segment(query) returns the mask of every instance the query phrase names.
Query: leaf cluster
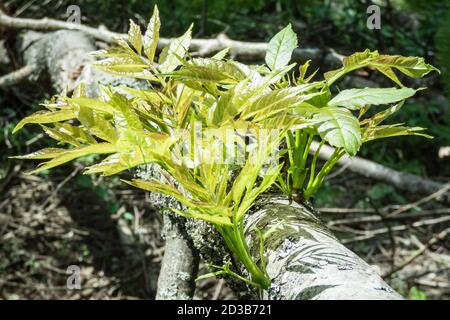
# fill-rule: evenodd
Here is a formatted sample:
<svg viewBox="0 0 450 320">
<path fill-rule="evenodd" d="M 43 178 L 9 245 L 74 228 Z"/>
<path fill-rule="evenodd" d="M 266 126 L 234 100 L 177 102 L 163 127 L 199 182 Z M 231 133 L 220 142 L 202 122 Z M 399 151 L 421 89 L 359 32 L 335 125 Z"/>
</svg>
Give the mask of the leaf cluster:
<svg viewBox="0 0 450 320">
<path fill-rule="evenodd" d="M 309 62 L 297 67 L 289 62 L 297 44 L 297 37 L 289 24 L 269 42 L 264 65 L 247 65 L 228 58 L 226 49 L 209 58 L 192 57 L 188 51 L 191 38 L 192 25 L 182 36 L 175 39 L 156 56 L 161 23 L 156 6 L 146 31 L 142 33 L 140 27 L 131 21 L 127 39 L 117 39 L 117 46 L 93 53 L 99 60 L 95 64 L 99 69 L 120 76 L 141 79 L 147 82 L 148 89 L 121 87 L 101 87 L 100 98 L 89 98 L 81 84 L 71 96 L 59 95 L 44 104 L 45 109 L 25 118 L 17 124 L 14 133 L 28 123 L 38 124 L 51 137 L 66 147 L 44 149 L 17 158 L 44 160 L 33 173 L 52 168 L 87 155 L 107 155 L 104 159 L 86 168 L 86 173 L 114 175 L 150 162 L 159 166 L 162 179 L 146 181 L 137 179 L 125 182 L 135 187 L 172 196 L 185 206 L 185 210 L 170 209 L 181 216 L 204 220 L 214 225 L 223 237 L 230 250 L 245 267 L 251 277 L 240 276 L 224 266 L 219 272 L 232 275 L 256 287 L 267 288 L 271 282 L 266 272 L 263 248 L 258 261 L 252 257 L 244 236 L 244 217 L 259 196 L 275 185 L 296 200 L 308 199 L 315 193 L 340 157 L 346 153 L 353 157 L 365 141 L 402 135 L 424 135 L 419 127 L 408 128 L 400 124 L 382 125 L 383 121 L 400 109 L 404 100 L 416 94 L 417 90 L 405 87 L 398 78 L 398 72 L 410 77 L 422 77 L 436 69 L 418 57 L 387 56 L 368 50 L 354 54 L 344 59 L 342 68 L 325 73 L 323 80 L 313 81 L 314 73 L 308 74 Z M 376 89 L 372 88 L 343 90 L 334 95 L 331 89 L 340 78 L 351 71 L 367 67 L 375 68 L 391 79 L 398 87 Z M 318 170 L 317 163 L 318 151 L 308 163 L 310 147 L 314 138 L 334 146 L 337 152 Z M 389 105 L 369 118 L 364 116 L 371 106 Z M 262 249 L 265 235 L 254 229 L 260 240 Z"/>
</svg>

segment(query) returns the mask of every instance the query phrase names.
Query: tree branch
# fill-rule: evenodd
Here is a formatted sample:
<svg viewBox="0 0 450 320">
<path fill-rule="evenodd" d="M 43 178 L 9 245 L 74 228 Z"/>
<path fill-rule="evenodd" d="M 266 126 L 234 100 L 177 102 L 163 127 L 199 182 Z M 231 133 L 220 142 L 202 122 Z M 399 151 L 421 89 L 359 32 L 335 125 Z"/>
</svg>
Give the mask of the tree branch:
<svg viewBox="0 0 450 320">
<path fill-rule="evenodd" d="M 184 228 L 184 219 L 164 214 L 163 216 L 164 222 L 163 235 L 166 241 L 165 246 L 165 250 L 159 275 L 156 299 L 171 300 L 188 299 L 192 299 L 195 288 L 195 279 L 197 275 L 199 263 L 199 257 L 197 252 L 193 247 L 192 243 Z"/>
<path fill-rule="evenodd" d="M 388 183 L 400 189 L 413 193 L 431 194 L 440 190 L 445 187 L 445 184 L 428 179 L 412 174 L 400 172 L 382 165 L 360 157 L 349 157 L 348 155 L 344 155 L 337 163 L 337 164 L 365 177 Z M 326 161 L 333 153 L 335 149 L 324 144 L 319 151 L 319 158 Z M 310 152 L 313 153 L 317 151 L 319 144 L 316 142 L 312 142 Z M 450 203 L 450 193 L 447 192 L 441 196 L 446 202 Z"/>
<path fill-rule="evenodd" d="M 5 87 L 11 86 L 21 82 L 32 74 L 34 70 L 33 68 L 27 65 L 26 66 L 7 74 L 0 77 L 0 88 Z"/>
<path fill-rule="evenodd" d="M 103 42 L 114 43 L 116 38 L 125 38 L 126 34 L 112 32 L 103 27 L 95 28 L 86 26 L 79 24 L 66 22 L 47 18 L 39 19 L 18 18 L 9 16 L 0 11 L 0 25 L 10 28 L 32 30 L 49 32 L 63 29 L 81 32 Z M 219 34 L 215 39 L 192 39 L 190 49 L 198 56 L 207 56 L 228 47 L 231 56 L 245 60 L 263 60 L 265 56 L 267 48 L 267 43 L 261 42 L 246 42 L 229 39 L 225 34 Z M 325 65 L 334 66 L 339 66 L 343 57 L 332 50 L 323 50 L 315 48 L 297 48 L 293 53 L 292 59 L 295 61 L 318 60 L 323 60 Z M 159 50 L 170 44 L 171 39 L 165 38 L 160 38 L 158 45 Z"/>
<path fill-rule="evenodd" d="M 257 257 L 259 242 L 258 238 L 250 230 L 254 227 L 259 228 L 266 235 L 265 244 L 268 275 L 273 279 L 270 287 L 264 294 L 264 298 L 275 299 L 312 299 L 316 300 L 329 299 L 336 300 L 357 299 L 402 299 L 399 295 L 383 281 L 376 271 L 355 254 L 340 243 L 318 218 L 317 213 L 312 208 L 289 201 L 282 197 L 271 197 L 261 203 L 255 211 L 246 221 L 246 230 L 248 239 L 252 245 L 254 256 Z"/>
</svg>

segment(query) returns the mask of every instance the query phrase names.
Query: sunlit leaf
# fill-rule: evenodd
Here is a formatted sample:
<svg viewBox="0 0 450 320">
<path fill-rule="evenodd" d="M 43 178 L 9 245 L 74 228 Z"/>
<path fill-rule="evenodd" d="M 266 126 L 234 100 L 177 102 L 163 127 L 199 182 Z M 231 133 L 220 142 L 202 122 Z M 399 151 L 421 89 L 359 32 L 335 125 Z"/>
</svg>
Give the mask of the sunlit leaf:
<svg viewBox="0 0 450 320">
<path fill-rule="evenodd" d="M 380 126 L 373 128 L 368 129 L 364 134 L 364 142 L 378 139 L 394 137 L 401 136 L 420 136 L 431 139 L 432 136 L 422 133 L 425 129 L 420 127 L 406 127 L 398 125 L 390 125 L 386 126 Z"/>
<path fill-rule="evenodd" d="M 128 40 L 135 50 L 136 50 L 138 54 L 141 54 L 142 50 L 142 33 L 140 27 L 133 22 L 133 20 L 130 20 L 130 28 L 128 32 Z"/>
<path fill-rule="evenodd" d="M 51 159 L 57 157 L 61 155 L 67 151 L 67 149 L 57 148 L 46 148 L 33 152 L 29 154 L 18 156 L 13 156 L 9 158 L 22 159 Z"/>
<path fill-rule="evenodd" d="M 167 73 L 172 71 L 176 69 L 181 63 L 180 58 L 184 58 L 189 48 L 191 39 L 192 24 L 191 27 L 187 30 L 185 34 L 180 37 L 175 39 L 170 43 L 169 47 L 166 52 L 163 62 L 160 64 L 159 69 L 162 73 Z"/>
<path fill-rule="evenodd" d="M 220 60 L 224 59 L 227 54 L 228 54 L 229 50 L 229 48 L 226 48 L 218 52 L 213 56 L 212 55 L 211 59 Z"/>
<path fill-rule="evenodd" d="M 86 156 L 92 154 L 102 154 L 113 153 L 116 151 L 116 147 L 114 145 L 107 143 L 101 143 L 97 144 L 75 148 L 73 149 L 68 149 L 62 153 L 54 153 L 55 157 L 51 158 L 51 160 L 39 164 L 38 168 L 27 173 L 32 174 L 37 173 L 41 171 L 53 168 L 64 164 L 72 160 Z"/>
<path fill-rule="evenodd" d="M 426 64 L 423 58 L 419 57 L 407 57 L 396 55 L 381 55 L 376 51 L 371 51 L 367 49 L 363 52 L 357 52 L 343 59 L 343 67 L 329 72 L 325 73 L 324 78 L 331 84 L 347 73 L 360 68 L 371 67 L 376 69 L 401 86 L 404 86 L 402 84 L 393 70 L 394 68 L 406 75 L 413 78 L 423 77 L 432 71 L 440 71 L 430 64 Z"/>
<path fill-rule="evenodd" d="M 73 110 L 63 109 L 61 110 L 48 112 L 46 111 L 39 111 L 21 120 L 15 127 L 12 132 L 13 134 L 20 130 L 24 125 L 29 124 L 45 124 L 58 122 L 62 121 L 69 120 L 76 118 L 76 116 Z"/>
<path fill-rule="evenodd" d="M 409 88 L 403 88 L 399 89 L 395 88 L 366 88 L 364 89 L 348 89 L 340 92 L 332 99 L 328 102 L 328 106 L 334 107 L 335 106 L 341 106 L 353 110 L 361 108 L 362 106 L 371 105 L 377 105 L 394 103 L 408 98 L 412 96 L 416 93 L 416 90 Z"/>
<path fill-rule="evenodd" d="M 144 52 L 147 56 L 151 63 L 153 62 L 159 38 L 160 23 L 159 12 L 157 6 L 155 5 L 153 14 L 150 20 L 143 38 Z"/>
<path fill-rule="evenodd" d="M 418 78 L 423 77 L 432 71 L 436 71 L 439 72 L 439 70 L 433 66 L 429 64 L 425 63 L 424 58 L 420 57 L 406 57 L 398 55 L 380 55 L 376 60 L 372 62 L 373 66 L 388 66 L 396 69 L 408 76 L 414 78 Z"/>
<path fill-rule="evenodd" d="M 291 24 L 289 24 L 272 38 L 268 44 L 268 48 L 265 59 L 267 66 L 272 70 L 276 70 L 286 66 L 289 62 L 291 58 L 292 53 L 298 44 L 297 35 L 293 32 Z"/>
<path fill-rule="evenodd" d="M 239 80 L 243 80 L 245 77 L 244 73 L 234 64 L 219 60 L 198 58 L 183 65 L 179 70 L 175 71 L 170 74 L 173 78 L 178 78 L 182 80 L 197 80 L 203 82 L 235 82 Z"/>
<path fill-rule="evenodd" d="M 357 152 L 362 144 L 360 128 L 357 118 L 353 116 L 351 112 L 343 108 L 331 107 L 320 108 L 318 114 L 313 118 L 319 122 L 319 124 L 317 128 L 321 138 L 330 143 L 332 146 L 344 148 L 349 155 L 354 156 Z"/>
</svg>

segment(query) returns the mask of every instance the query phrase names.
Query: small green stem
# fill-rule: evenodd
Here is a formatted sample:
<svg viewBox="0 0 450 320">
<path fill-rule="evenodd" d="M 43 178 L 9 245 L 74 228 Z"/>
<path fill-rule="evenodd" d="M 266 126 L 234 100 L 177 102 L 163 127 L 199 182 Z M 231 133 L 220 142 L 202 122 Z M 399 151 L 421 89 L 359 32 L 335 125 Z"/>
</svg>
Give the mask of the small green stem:
<svg viewBox="0 0 450 320">
<path fill-rule="evenodd" d="M 300 165 L 301 168 L 304 169 L 306 165 L 307 157 L 308 159 L 309 151 L 310 147 L 313 140 L 314 135 L 313 134 L 309 134 L 308 139 L 306 145 L 302 151 L 303 151 L 302 159 Z"/>
<path fill-rule="evenodd" d="M 311 185 L 308 185 L 307 189 L 305 191 L 304 195 L 305 199 L 309 199 L 317 190 L 322 184 L 326 176 L 331 170 L 344 153 L 344 149 L 336 149 L 321 169 L 318 174 L 314 179 Z"/>
<path fill-rule="evenodd" d="M 287 147 L 289 159 L 291 166 L 294 164 L 294 139 L 293 135 L 291 131 L 287 131 L 286 138 Z"/>
<path fill-rule="evenodd" d="M 310 176 L 306 189 L 307 190 L 312 186 L 314 179 L 315 175 L 315 171 L 317 163 L 319 153 L 325 141 L 323 140 L 322 139 L 314 155 L 313 160 L 311 165 Z"/>
<path fill-rule="evenodd" d="M 218 229 L 221 230 L 221 234 L 224 235 L 224 239 L 228 247 L 244 266 L 247 269 L 251 276 L 251 283 L 260 288 L 265 289 L 270 286 L 271 281 L 267 274 L 261 269 L 253 259 L 251 255 L 247 244 L 245 240 L 243 229 L 240 222 L 239 226 L 235 224 L 232 226 L 225 226 Z"/>
</svg>

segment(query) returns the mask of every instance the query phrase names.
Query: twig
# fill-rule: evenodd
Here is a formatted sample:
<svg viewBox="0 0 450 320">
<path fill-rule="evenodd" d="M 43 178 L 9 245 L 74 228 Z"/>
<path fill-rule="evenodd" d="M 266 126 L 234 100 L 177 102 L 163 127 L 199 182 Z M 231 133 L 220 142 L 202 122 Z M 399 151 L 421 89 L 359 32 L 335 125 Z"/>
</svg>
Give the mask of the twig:
<svg viewBox="0 0 450 320">
<path fill-rule="evenodd" d="M 48 32 L 64 29 L 78 31 L 82 32 L 98 40 L 110 43 L 115 43 L 117 38 L 125 38 L 127 34 L 118 33 L 107 30 L 105 27 L 94 28 L 80 24 L 66 22 L 47 18 L 39 19 L 19 18 L 11 17 L 0 11 L 0 25 L 10 28 L 17 29 L 24 29 Z M 267 50 L 267 43 L 263 42 L 246 42 L 229 39 L 225 34 L 221 33 L 215 39 L 192 39 L 190 47 L 198 56 L 207 56 L 212 54 L 225 48 L 229 48 L 230 55 L 246 59 L 263 60 Z M 293 53 L 292 59 L 295 61 L 305 61 L 310 59 L 315 60 L 322 56 L 325 56 L 325 61 L 330 65 L 339 65 L 344 56 L 338 54 L 330 50 L 323 50 L 316 48 L 297 48 Z M 167 38 L 160 38 L 158 45 L 159 50 L 170 44 L 171 39 Z"/>
<path fill-rule="evenodd" d="M 443 282 L 433 281 L 422 279 L 418 279 L 414 281 L 415 283 L 420 285 L 425 286 L 436 288 L 444 288 L 448 289 L 450 288 L 450 284 L 448 283 Z"/>
<path fill-rule="evenodd" d="M 191 238 L 186 234 L 184 223 L 184 218 L 171 216 L 166 212 L 163 217 L 164 221 L 163 231 L 164 237 L 166 241 L 164 254 L 159 275 L 156 299 L 172 300 L 177 299 L 192 299 L 195 287 L 195 279 L 197 275 L 199 263 L 199 259 L 198 252 L 193 247 Z"/>
<path fill-rule="evenodd" d="M 42 204 L 41 206 L 43 209 L 58 192 L 62 187 L 74 177 L 79 173 L 81 169 L 82 168 L 78 166 L 72 171 L 70 175 L 67 176 L 64 180 L 59 183 L 53 191 L 46 199 Z"/>
<path fill-rule="evenodd" d="M 450 214 L 450 208 L 441 208 L 439 209 L 429 210 L 425 210 L 414 214 L 406 213 L 400 215 L 392 216 L 387 215 L 385 220 L 393 220 L 412 219 L 416 219 L 436 215 Z M 369 215 L 371 216 L 366 216 L 350 218 L 335 220 L 329 222 L 327 226 L 332 226 L 345 224 L 346 225 L 362 223 L 375 222 L 380 222 L 382 217 L 375 215 Z M 367 210 L 366 213 L 371 212 Z M 383 211 L 383 209 L 379 209 Z"/>
<path fill-rule="evenodd" d="M 341 242 L 345 244 L 357 241 L 361 241 L 370 239 L 374 237 L 388 232 L 388 228 L 382 228 L 378 229 L 365 231 L 365 234 L 363 235 L 347 239 L 343 239 Z M 411 227 L 415 228 L 442 223 L 450 221 L 450 216 L 445 216 L 443 217 L 414 222 Z M 407 230 L 410 227 L 406 225 L 396 226 L 392 227 L 392 231 L 396 231 L 395 232 Z"/>
<path fill-rule="evenodd" d="M 450 231 L 450 228 L 449 228 L 433 236 L 428 242 L 402 263 L 383 275 L 383 278 L 392 276 L 392 275 L 401 270 L 405 267 L 411 263 L 420 256 L 429 248 L 434 244 L 437 242 L 446 238 Z"/>
<path fill-rule="evenodd" d="M 447 184 L 435 192 L 415 202 L 406 205 L 401 207 L 390 214 L 388 215 L 390 216 L 394 216 L 404 212 L 415 207 L 417 207 L 432 200 L 441 196 L 447 193 L 450 189 L 450 184 Z"/>
<path fill-rule="evenodd" d="M 219 279 L 219 281 L 218 281 L 216 289 L 213 296 L 212 300 L 217 300 L 219 297 L 225 282 L 225 280 L 223 279 Z"/>
<path fill-rule="evenodd" d="M 391 271 L 395 266 L 395 258 L 397 250 L 397 245 L 392 228 L 390 224 L 387 220 L 387 216 L 380 211 L 375 204 L 371 198 L 369 196 L 369 202 L 371 206 L 372 206 L 376 213 L 381 219 L 381 221 L 388 231 L 389 237 L 391 241 L 391 248 L 392 246 L 391 255 Z"/>
</svg>

